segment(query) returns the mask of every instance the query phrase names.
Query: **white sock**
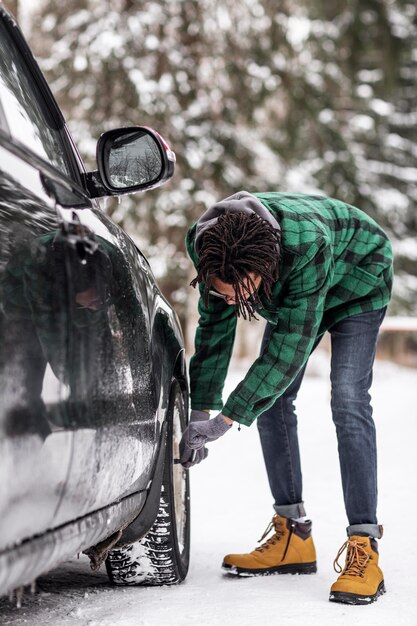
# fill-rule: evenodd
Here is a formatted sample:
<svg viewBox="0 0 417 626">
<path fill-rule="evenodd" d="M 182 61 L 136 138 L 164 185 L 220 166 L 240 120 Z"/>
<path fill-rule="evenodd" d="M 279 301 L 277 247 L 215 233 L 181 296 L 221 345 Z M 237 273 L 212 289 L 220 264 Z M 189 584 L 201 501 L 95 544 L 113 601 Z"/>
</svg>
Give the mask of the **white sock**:
<svg viewBox="0 0 417 626">
<path fill-rule="evenodd" d="M 302 516 L 304 517 L 295 518 L 291 518 L 293 521 L 298 522 L 304 523 L 308 518 L 306 517 L 308 516 Z"/>
</svg>

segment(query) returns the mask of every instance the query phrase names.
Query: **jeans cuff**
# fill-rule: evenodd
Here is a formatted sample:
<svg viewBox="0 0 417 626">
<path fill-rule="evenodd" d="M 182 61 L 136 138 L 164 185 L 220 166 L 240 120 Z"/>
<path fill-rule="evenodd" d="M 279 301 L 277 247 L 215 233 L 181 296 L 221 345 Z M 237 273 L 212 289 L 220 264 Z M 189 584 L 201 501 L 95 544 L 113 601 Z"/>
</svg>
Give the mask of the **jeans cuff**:
<svg viewBox="0 0 417 626">
<path fill-rule="evenodd" d="M 383 529 L 382 525 L 374 524 L 357 524 L 348 526 L 346 530 L 349 537 L 355 535 L 369 536 L 379 540 L 383 535 Z"/>
<path fill-rule="evenodd" d="M 276 513 L 284 517 L 289 518 L 296 518 L 305 517 L 306 515 L 303 501 L 299 503 L 284 505 L 280 505 L 274 504 L 274 509 Z"/>
</svg>

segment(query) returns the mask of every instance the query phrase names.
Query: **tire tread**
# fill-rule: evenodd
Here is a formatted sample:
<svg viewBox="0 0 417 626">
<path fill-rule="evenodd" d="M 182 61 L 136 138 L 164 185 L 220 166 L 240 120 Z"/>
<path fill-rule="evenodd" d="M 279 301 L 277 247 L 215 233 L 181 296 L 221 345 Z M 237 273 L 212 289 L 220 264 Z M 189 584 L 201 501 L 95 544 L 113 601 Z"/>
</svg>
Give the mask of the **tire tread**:
<svg viewBox="0 0 417 626">
<path fill-rule="evenodd" d="M 170 493 L 167 483 L 170 468 L 165 467 L 163 482 L 157 517 L 153 525 L 145 537 L 133 544 L 110 551 L 106 561 L 106 569 L 112 583 L 116 585 L 133 585 L 150 586 L 173 585 L 183 581 L 188 571 L 189 535 L 186 562 L 182 564 L 175 548 L 176 532 L 174 527 L 175 521 L 173 507 L 169 501 Z M 175 385 L 173 390 L 178 393 L 179 386 Z M 173 462 L 167 454 L 166 461 Z M 171 449 L 167 441 L 167 450 Z"/>
</svg>

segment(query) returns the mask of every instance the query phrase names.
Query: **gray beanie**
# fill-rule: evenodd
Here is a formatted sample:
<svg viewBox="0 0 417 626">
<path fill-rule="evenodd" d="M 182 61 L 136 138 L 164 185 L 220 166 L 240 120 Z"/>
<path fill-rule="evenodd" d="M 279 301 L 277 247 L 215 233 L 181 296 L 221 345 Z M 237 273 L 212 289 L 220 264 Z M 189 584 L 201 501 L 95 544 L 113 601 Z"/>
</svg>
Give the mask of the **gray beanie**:
<svg viewBox="0 0 417 626">
<path fill-rule="evenodd" d="M 206 230 L 210 228 L 217 223 L 220 216 L 226 213 L 235 213 L 242 212 L 248 214 L 254 213 L 267 222 L 275 229 L 280 231 L 280 227 L 277 221 L 263 204 L 253 195 L 246 191 L 240 191 L 221 201 L 213 205 L 203 213 L 197 223 L 194 247 L 198 255 L 201 246 L 202 236 Z"/>
</svg>

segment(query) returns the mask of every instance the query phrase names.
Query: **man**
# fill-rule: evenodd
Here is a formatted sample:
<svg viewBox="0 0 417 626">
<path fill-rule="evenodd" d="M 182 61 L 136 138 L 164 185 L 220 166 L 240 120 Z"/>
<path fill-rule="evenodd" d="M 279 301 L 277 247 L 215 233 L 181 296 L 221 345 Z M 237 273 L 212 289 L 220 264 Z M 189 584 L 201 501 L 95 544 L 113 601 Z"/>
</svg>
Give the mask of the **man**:
<svg viewBox="0 0 417 626">
<path fill-rule="evenodd" d="M 297 421 L 293 404 L 300 387 L 308 358 L 326 331 L 330 332 L 332 348 L 331 377 L 331 407 L 337 434 L 344 499 L 348 521 L 347 538 L 337 557 L 346 549 L 346 564 L 331 589 L 330 601 L 364 605 L 374 601 L 385 591 L 382 571 L 378 567 L 377 541 L 383 534 L 377 522 L 376 438 L 369 393 L 378 332 L 390 298 L 392 282 L 392 251 L 387 236 L 375 222 L 359 209 L 331 198 L 285 193 L 250 193 L 242 191 L 209 208 L 187 234 L 187 248 L 198 272 L 191 285 L 200 284 L 199 321 L 195 341 L 196 350 L 190 364 L 191 400 L 191 418 L 181 443 L 181 461 L 186 468 L 207 457 L 205 445 L 226 433 L 235 421 L 249 426 L 256 418 L 276 513 L 262 540 L 274 529 L 273 536 L 249 554 L 231 554 L 224 558 L 223 567 L 227 573 L 246 576 L 279 573 L 312 573 L 316 571 L 316 557 L 311 531 L 311 521 L 307 519 L 302 498 L 302 482 L 297 434 Z M 233 346 L 237 316 L 251 319 L 256 314 L 268 320 L 260 355 L 223 407 L 222 391 Z M 222 410 L 215 418 L 209 419 L 211 409 Z"/>
</svg>

